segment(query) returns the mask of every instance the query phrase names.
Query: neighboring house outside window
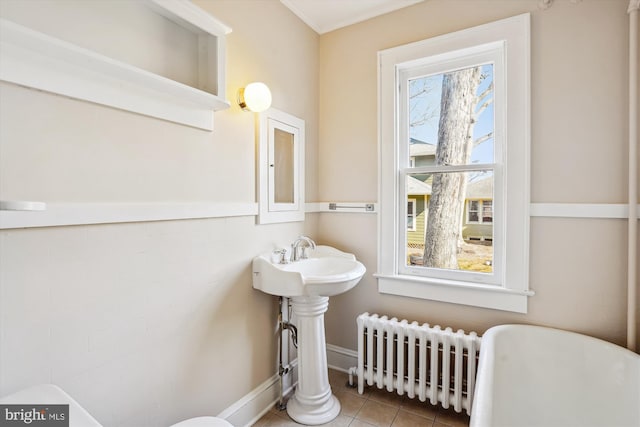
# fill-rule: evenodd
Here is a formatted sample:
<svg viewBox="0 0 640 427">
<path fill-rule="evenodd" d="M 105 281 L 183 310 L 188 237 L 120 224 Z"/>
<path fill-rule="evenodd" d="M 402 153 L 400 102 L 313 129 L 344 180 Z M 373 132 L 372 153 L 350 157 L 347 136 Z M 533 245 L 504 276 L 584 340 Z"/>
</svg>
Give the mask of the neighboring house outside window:
<svg viewBox="0 0 640 427">
<path fill-rule="evenodd" d="M 467 200 L 467 223 L 481 223 L 481 214 L 480 216 L 482 200 Z"/>
<path fill-rule="evenodd" d="M 416 199 L 408 199 L 407 208 L 407 230 L 410 231 L 416 231 L 416 213 L 415 215 L 416 209 L 415 211 L 416 203 Z"/>
<path fill-rule="evenodd" d="M 493 204 L 492 200 L 483 200 L 482 202 L 481 200 L 482 206 L 482 213 L 481 222 L 486 224 L 487 223 L 492 223 L 493 221 L 493 209 L 492 204 Z"/>
<path fill-rule="evenodd" d="M 529 15 L 525 14 L 493 23 L 380 52 L 380 211 L 379 263 L 377 276 L 380 292 L 520 312 L 527 312 L 528 280 L 529 132 Z M 492 256 L 483 270 L 461 263 L 456 254 L 466 240 L 490 240 L 486 245 Z M 435 130 L 420 136 L 418 126 L 430 121 Z M 489 111 L 482 120 L 477 120 L 485 111 Z M 416 242 L 425 248 L 415 248 Z"/>
<path fill-rule="evenodd" d="M 424 250 L 425 223 L 425 219 L 428 214 L 428 199 L 431 192 L 431 187 L 429 184 L 419 180 L 411 178 L 409 182 L 408 196 L 408 200 L 414 200 L 415 202 L 413 213 L 414 213 L 414 229 L 407 229 L 407 243 L 408 247 L 414 250 L 412 254 L 416 254 Z M 412 255 L 410 252 L 408 256 Z"/>
<path fill-rule="evenodd" d="M 467 223 L 480 223 L 478 224 L 487 223 L 492 223 L 493 219 L 492 200 L 472 200 L 468 199 L 466 204 L 467 206 Z"/>
<path fill-rule="evenodd" d="M 467 187 L 466 204 L 466 212 L 463 223 L 462 230 L 463 239 L 467 241 L 493 241 L 493 180 L 488 178 L 477 179 L 469 183 Z"/>
</svg>

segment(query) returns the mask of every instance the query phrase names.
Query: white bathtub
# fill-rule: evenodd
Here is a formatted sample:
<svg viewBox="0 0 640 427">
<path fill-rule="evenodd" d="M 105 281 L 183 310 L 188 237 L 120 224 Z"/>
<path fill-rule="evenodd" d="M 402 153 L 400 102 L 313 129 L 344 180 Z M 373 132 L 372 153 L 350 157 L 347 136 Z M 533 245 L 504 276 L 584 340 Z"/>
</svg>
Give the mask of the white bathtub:
<svg viewBox="0 0 640 427">
<path fill-rule="evenodd" d="M 494 427 L 539 426 L 550 427 L 588 426 L 607 427 L 640 427 L 640 356 L 619 346 L 587 336 L 550 328 L 521 325 L 504 325 L 491 328 L 483 335 L 478 372 L 470 423 L 470 427 Z"/>
</svg>

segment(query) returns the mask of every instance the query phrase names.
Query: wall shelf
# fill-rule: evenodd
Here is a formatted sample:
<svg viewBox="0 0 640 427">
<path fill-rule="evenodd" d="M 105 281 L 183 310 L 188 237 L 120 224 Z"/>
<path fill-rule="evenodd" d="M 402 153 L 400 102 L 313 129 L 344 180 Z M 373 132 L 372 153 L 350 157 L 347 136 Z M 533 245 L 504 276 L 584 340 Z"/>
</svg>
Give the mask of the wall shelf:
<svg viewBox="0 0 640 427">
<path fill-rule="evenodd" d="M 225 37 L 231 30 L 201 9 L 186 0 L 148 0 L 150 13 L 158 13 L 196 35 L 198 42 L 198 88 L 186 85 L 39 32 L 4 19 L 0 19 L 0 80 L 77 99 L 83 100 L 206 130 L 213 130 L 213 111 L 229 108 L 230 104 L 225 98 Z"/>
<path fill-rule="evenodd" d="M 0 211 L 46 211 L 46 203 L 42 202 L 32 201 L 0 201 Z"/>
</svg>

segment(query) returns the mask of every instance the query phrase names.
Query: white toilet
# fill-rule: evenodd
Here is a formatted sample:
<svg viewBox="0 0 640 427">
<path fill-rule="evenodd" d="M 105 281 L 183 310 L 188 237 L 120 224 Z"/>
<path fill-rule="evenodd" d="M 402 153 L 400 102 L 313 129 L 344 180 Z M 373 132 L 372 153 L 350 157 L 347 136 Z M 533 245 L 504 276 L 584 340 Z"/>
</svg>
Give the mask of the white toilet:
<svg viewBox="0 0 640 427">
<path fill-rule="evenodd" d="M 21 390 L 9 395 L 5 396 L 0 399 L 0 404 L 69 404 L 69 427 L 102 427 L 102 425 L 94 418 L 69 395 L 56 385 L 50 384 L 41 384 Z"/>
<path fill-rule="evenodd" d="M 37 404 L 39 402 L 49 404 L 69 404 L 69 427 L 102 427 L 102 425 L 94 418 L 69 395 L 58 386 L 51 384 L 40 384 L 0 398 L 0 404 L 23 404 L 26 402 Z M 204 416 L 185 420 L 171 426 L 172 427 L 234 427 L 230 423 L 223 419 L 209 416 Z"/>
</svg>

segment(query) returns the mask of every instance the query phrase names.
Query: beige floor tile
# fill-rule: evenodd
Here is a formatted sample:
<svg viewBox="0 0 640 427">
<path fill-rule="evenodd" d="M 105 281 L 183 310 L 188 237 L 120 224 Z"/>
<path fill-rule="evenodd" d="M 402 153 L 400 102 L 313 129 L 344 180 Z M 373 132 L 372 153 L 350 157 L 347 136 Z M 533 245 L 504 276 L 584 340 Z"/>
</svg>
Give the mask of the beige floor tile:
<svg viewBox="0 0 640 427">
<path fill-rule="evenodd" d="M 367 401 L 356 415 L 356 419 L 358 419 L 379 427 L 390 427 L 399 410 L 398 406 L 393 406 L 370 400 Z"/>
<path fill-rule="evenodd" d="M 458 413 L 451 408 L 445 410 L 441 408 L 438 412 L 435 420 L 437 424 L 438 423 L 451 427 L 468 427 L 470 422 L 470 418 L 465 411 Z"/>
<path fill-rule="evenodd" d="M 299 424 L 297 424 L 291 419 L 279 416 L 274 413 L 269 412 L 259 420 L 252 426 L 257 427 L 299 427 Z"/>
<path fill-rule="evenodd" d="M 403 396 L 398 395 L 396 391 L 389 392 L 386 388 L 380 389 L 376 387 L 371 387 L 370 390 L 369 399 L 377 402 L 399 407 L 404 400 Z"/>
<path fill-rule="evenodd" d="M 406 396 L 401 405 L 401 410 L 415 414 L 433 420 L 435 420 L 438 413 L 438 406 L 431 405 L 428 401 L 422 402 L 417 398 L 411 399 Z"/>
<path fill-rule="evenodd" d="M 347 416 L 351 417 L 355 417 L 355 416 L 365 403 L 366 399 L 357 395 L 354 395 L 344 391 L 337 391 L 333 393 L 338 399 L 341 405 L 341 414 Z"/>
<path fill-rule="evenodd" d="M 269 413 L 277 414 L 281 414 L 282 413 L 286 414 L 286 409 L 282 410 L 278 409 L 276 406 L 276 404 L 275 404 L 270 408 Z"/>
<path fill-rule="evenodd" d="M 281 410 L 275 409 L 269 412 L 275 416 L 286 419 L 290 419 L 286 410 L 287 409 Z"/>
<path fill-rule="evenodd" d="M 356 387 L 350 387 L 346 386 L 340 389 L 340 390 L 350 394 L 356 395 L 361 397 L 368 398 L 370 394 L 370 388 L 369 388 L 365 386 L 363 391 L 363 395 L 358 393 L 357 382 L 356 383 Z"/>
<path fill-rule="evenodd" d="M 354 377 L 354 383 L 355 387 L 350 387 L 348 384 L 348 374 L 343 372 L 337 371 L 329 368 L 329 379 L 333 392 L 342 391 L 355 395 L 363 397 L 368 397 L 368 389 L 366 386 L 362 395 L 358 393 L 357 383 L 357 379 L 358 378 Z"/>
<path fill-rule="evenodd" d="M 268 411 L 265 415 L 260 418 L 257 422 L 252 425 L 254 427 L 267 427 L 269 424 L 270 417 L 275 416 L 269 412 Z"/>
<path fill-rule="evenodd" d="M 433 419 L 429 419 L 415 414 L 400 410 L 397 415 L 393 422 L 392 427 L 431 427 L 435 421 Z"/>
<path fill-rule="evenodd" d="M 340 414 L 340 415 L 330 422 L 326 424 L 321 425 L 321 427 L 346 427 L 350 425 L 353 420 L 353 418 Z"/>
<path fill-rule="evenodd" d="M 342 409 L 339 417 L 324 426 L 334 427 L 388 427 L 392 425 L 396 427 L 419 427 L 424 426 L 443 427 L 469 427 L 469 418 L 465 413 L 459 414 L 452 410 L 445 410 L 438 406 L 434 406 L 428 402 L 420 402 L 417 398 L 411 399 L 405 396 L 398 396 L 396 392 L 389 392 L 384 389 L 380 390 L 375 386 L 365 386 L 364 395 L 357 394 L 357 388 L 351 388 L 347 387 L 348 374 L 330 368 L 329 373 L 329 379 L 333 392 L 340 401 Z M 277 408 L 273 407 L 253 426 L 258 427 L 300 427 L 288 415 L 286 410 L 280 412 Z"/>
<path fill-rule="evenodd" d="M 329 381 L 332 388 L 341 388 L 345 387 L 348 381 L 348 374 L 343 372 L 332 369 L 329 369 L 328 372 Z"/>
<path fill-rule="evenodd" d="M 441 421 L 436 420 L 433 425 L 433 427 L 468 427 L 470 422 L 468 416 L 466 421 L 462 420 L 439 420 Z"/>
<path fill-rule="evenodd" d="M 375 427 L 375 425 L 371 424 L 368 423 L 358 419 L 354 419 L 350 425 L 348 426 L 351 427 Z"/>
</svg>

